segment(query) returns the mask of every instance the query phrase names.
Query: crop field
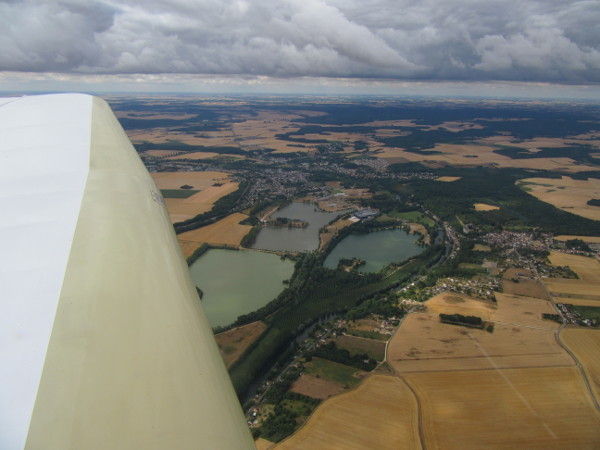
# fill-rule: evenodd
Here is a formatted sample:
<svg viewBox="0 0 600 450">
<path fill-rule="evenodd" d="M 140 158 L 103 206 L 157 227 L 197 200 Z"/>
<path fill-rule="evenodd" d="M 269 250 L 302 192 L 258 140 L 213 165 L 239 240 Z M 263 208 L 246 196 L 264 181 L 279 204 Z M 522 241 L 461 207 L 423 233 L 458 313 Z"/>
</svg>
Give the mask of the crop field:
<svg viewBox="0 0 600 450">
<path fill-rule="evenodd" d="M 368 318 L 363 319 L 359 319 L 348 323 L 349 328 L 360 330 L 369 331 L 376 331 L 380 329 L 380 325 L 378 321 Z"/>
<path fill-rule="evenodd" d="M 555 251 L 550 252 L 549 259 L 553 265 L 560 266 L 569 266 L 578 276 L 581 281 L 596 283 L 600 283 L 600 262 L 596 259 L 583 256 L 567 254 Z"/>
<path fill-rule="evenodd" d="M 319 235 L 320 243 L 319 248 L 323 249 L 340 230 L 354 223 L 348 219 L 340 219 L 330 225 L 326 226 L 324 231 Z"/>
<path fill-rule="evenodd" d="M 586 299 L 566 297 L 555 297 L 553 298 L 555 303 L 559 303 L 570 304 L 578 306 L 583 306 L 600 307 L 600 298 L 595 300 L 591 299 Z"/>
<path fill-rule="evenodd" d="M 209 159 L 226 156 L 232 158 L 241 158 L 241 155 L 232 155 L 220 153 L 216 153 L 208 151 L 209 152 L 188 152 L 167 158 L 170 160 L 181 160 L 188 159 L 192 160 Z"/>
<path fill-rule="evenodd" d="M 485 320 L 490 320 L 493 313 L 499 308 L 494 302 L 481 300 L 464 295 L 451 292 L 446 292 L 437 295 L 425 302 L 427 312 L 433 314 L 459 314 L 477 316 Z"/>
<path fill-rule="evenodd" d="M 585 236 L 565 235 L 559 235 L 554 237 L 554 239 L 560 241 L 564 241 L 576 239 L 582 240 L 587 243 L 600 243 L 600 237 L 596 236 Z"/>
<path fill-rule="evenodd" d="M 347 335 L 343 335 L 335 340 L 337 347 L 348 350 L 352 354 L 361 354 L 365 353 L 370 357 L 378 361 L 382 361 L 385 356 L 385 342 L 379 340 L 375 340 Z"/>
<path fill-rule="evenodd" d="M 192 186 L 192 189 L 198 190 L 202 190 L 211 186 L 215 183 L 227 183 L 230 181 L 229 174 L 222 172 L 206 171 L 204 172 L 153 172 L 151 175 L 158 189 L 180 189 L 181 186 L 186 184 Z"/>
<path fill-rule="evenodd" d="M 553 296 L 555 301 L 559 303 L 570 303 L 585 306 L 600 306 L 600 262 L 592 258 L 553 251 L 549 254 L 549 259 L 552 264 L 558 266 L 569 266 L 576 274 L 580 278 L 576 279 L 544 278 L 544 283 Z"/>
<path fill-rule="evenodd" d="M 499 210 L 500 208 L 499 206 L 491 205 L 483 203 L 475 203 L 474 206 L 475 211 L 490 211 Z"/>
<path fill-rule="evenodd" d="M 181 222 L 211 210 L 215 202 L 220 198 L 234 191 L 238 188 L 239 183 L 229 181 L 229 175 L 222 172 L 154 172 L 152 176 L 158 188 L 163 192 L 182 192 L 187 193 L 191 191 L 196 191 L 186 198 L 169 195 L 165 196 L 165 203 L 172 223 Z M 193 186 L 189 191 L 180 189 L 184 185 Z"/>
<path fill-rule="evenodd" d="M 541 328 L 556 329 L 560 325 L 542 319 L 543 313 L 552 314 L 557 314 L 551 302 L 537 298 L 523 296 L 519 296 L 506 293 L 495 293 L 495 297 L 499 308 L 493 313 L 492 320 L 511 324 Z"/>
<path fill-rule="evenodd" d="M 548 292 L 542 283 L 536 279 L 529 279 L 534 277 L 530 270 L 525 269 L 511 268 L 506 271 L 503 275 L 502 286 L 502 290 L 504 293 L 528 297 L 533 297 L 548 300 Z"/>
<path fill-rule="evenodd" d="M 187 114 L 165 113 L 159 106 L 153 114 L 152 112 L 146 113 L 140 113 L 140 111 L 132 110 L 134 111 L 124 111 L 122 110 L 115 113 L 116 117 L 121 118 L 130 118 L 138 120 L 160 120 L 164 119 L 175 120 L 182 120 L 192 118 L 196 116 L 196 114 Z"/>
<path fill-rule="evenodd" d="M 491 247 L 487 245 L 479 244 L 475 244 L 473 248 L 473 251 L 486 252 L 491 252 Z"/>
<path fill-rule="evenodd" d="M 461 179 L 462 177 L 447 176 L 444 176 L 436 178 L 436 181 L 445 182 L 453 182 Z"/>
<path fill-rule="evenodd" d="M 215 335 L 215 339 L 219 348 L 222 357 L 228 369 L 243 353 L 266 329 L 266 325 L 262 321 L 257 321 L 241 327 L 231 329 Z"/>
<path fill-rule="evenodd" d="M 163 199 L 183 199 L 188 198 L 193 195 L 200 192 L 196 190 L 172 189 L 164 189 L 160 191 Z"/>
<path fill-rule="evenodd" d="M 595 409 L 585 388 L 581 375 L 576 367 L 550 367 L 515 369 L 407 374 L 402 376 L 416 391 L 423 409 L 423 427 L 427 449 L 537 448 L 552 449 L 596 448 L 600 440 L 600 416 Z"/>
<path fill-rule="evenodd" d="M 587 205 L 588 200 L 600 198 L 600 180 L 591 178 L 584 180 L 576 180 L 563 175 L 562 179 L 536 178 L 532 178 L 520 180 L 519 185 L 532 195 L 539 199 L 565 211 L 588 218 L 595 220 L 600 220 L 600 208 L 595 206 Z"/>
<path fill-rule="evenodd" d="M 345 388 L 341 384 L 305 373 L 297 380 L 293 383 L 290 390 L 293 392 L 299 393 L 313 398 L 322 399 L 326 399 L 334 395 L 344 392 Z"/>
<path fill-rule="evenodd" d="M 356 389 L 329 399 L 318 408 L 299 431 L 275 447 L 279 449 L 360 449 L 370 448 L 383 449 L 421 449 L 418 428 L 417 404 L 414 396 L 405 383 L 395 377 L 372 375 Z"/>
<path fill-rule="evenodd" d="M 190 255 L 185 254 L 185 250 L 191 247 L 186 242 L 198 243 L 198 247 L 201 243 L 205 243 L 238 247 L 242 239 L 250 230 L 252 227 L 248 225 L 240 225 L 240 222 L 249 217 L 240 213 L 234 213 L 215 223 L 198 229 L 182 233 L 178 235 L 178 239 L 186 257 Z"/>
<path fill-rule="evenodd" d="M 145 153 L 152 156 L 160 158 L 166 157 L 174 155 L 177 155 L 179 152 L 171 150 L 149 150 L 145 152 L 143 153 Z"/>
<path fill-rule="evenodd" d="M 316 377 L 322 378 L 339 384 L 345 388 L 350 388 L 359 383 L 366 373 L 355 368 L 317 357 L 315 357 L 305 365 L 306 372 Z"/>
<path fill-rule="evenodd" d="M 406 212 L 396 213 L 392 214 L 393 217 L 408 221 L 416 222 L 421 223 L 428 226 L 433 226 L 434 224 L 433 220 L 423 214 L 419 211 L 408 211 Z"/>
<path fill-rule="evenodd" d="M 407 317 L 388 345 L 387 361 L 397 373 L 505 368 L 522 367 L 568 366 L 574 364 L 572 359 L 556 342 L 552 329 L 544 329 L 500 323 L 495 323 L 493 333 L 482 330 L 441 323 L 437 315 L 413 314 Z"/>
<path fill-rule="evenodd" d="M 551 294 L 555 297 L 571 297 L 594 300 L 600 300 L 600 283 L 593 283 L 582 281 L 575 279 L 561 279 L 549 278 L 544 280 L 544 283 Z"/>
<path fill-rule="evenodd" d="M 573 159 L 566 157 L 544 158 L 515 159 L 493 152 L 499 148 L 495 145 L 486 145 L 486 143 L 461 145 L 457 144 L 439 143 L 425 153 L 418 153 L 408 152 L 398 148 L 383 147 L 377 156 L 393 163 L 400 158 L 413 162 L 419 162 L 427 164 L 438 163 L 445 165 L 479 166 L 484 165 L 506 168 L 541 169 L 560 171 L 570 173 L 598 170 L 598 168 L 590 165 L 579 164 Z"/>
<path fill-rule="evenodd" d="M 218 186 L 210 186 L 194 194 L 187 198 L 165 198 L 165 203 L 171 219 L 172 223 L 181 222 L 194 217 L 200 214 L 211 210 L 215 202 L 222 197 L 237 190 L 239 183 L 228 182 Z"/>
<path fill-rule="evenodd" d="M 271 448 L 274 444 L 274 443 L 263 438 L 260 438 L 255 441 L 255 445 L 257 449 L 258 450 L 267 450 Z"/>
<path fill-rule="evenodd" d="M 560 336 L 562 341 L 576 356 L 582 365 L 585 371 L 597 401 L 600 401 L 600 358 L 597 356 L 600 355 L 600 330 L 581 328 L 566 328 L 561 331 Z"/>
<path fill-rule="evenodd" d="M 201 135 L 193 134 L 162 127 L 148 129 L 130 129 L 126 130 L 128 137 L 134 144 L 139 143 L 148 142 L 156 144 L 165 144 L 175 142 L 186 144 L 192 146 L 203 146 L 207 147 L 214 146 L 238 146 L 230 132 L 226 131 L 221 132 L 222 136 L 216 136 L 214 132 L 212 135 L 205 134 Z"/>
</svg>

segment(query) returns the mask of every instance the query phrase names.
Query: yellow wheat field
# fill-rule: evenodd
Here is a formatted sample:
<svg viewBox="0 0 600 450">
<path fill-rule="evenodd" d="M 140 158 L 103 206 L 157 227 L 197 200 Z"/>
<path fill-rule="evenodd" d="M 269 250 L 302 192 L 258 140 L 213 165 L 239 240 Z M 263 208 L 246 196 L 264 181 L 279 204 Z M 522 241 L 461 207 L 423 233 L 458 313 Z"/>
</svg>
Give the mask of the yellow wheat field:
<svg viewBox="0 0 600 450">
<path fill-rule="evenodd" d="M 542 319 L 542 314 L 556 314 L 556 311 L 551 302 L 538 298 L 521 296 L 504 293 L 494 293 L 499 309 L 493 314 L 492 319 L 495 321 L 525 326 L 529 326 L 554 330 L 558 328 L 560 324 Z"/>
<path fill-rule="evenodd" d="M 462 177 L 444 176 L 436 178 L 436 181 L 445 182 L 453 182 L 461 179 Z"/>
<path fill-rule="evenodd" d="M 474 209 L 477 211 L 489 211 L 498 210 L 501 208 L 500 207 L 483 203 L 477 203 L 475 204 L 474 205 Z"/>
<path fill-rule="evenodd" d="M 215 202 L 224 196 L 237 190 L 239 185 L 237 182 L 229 182 L 218 186 L 210 186 L 187 198 L 168 198 L 164 200 L 172 222 L 173 223 L 181 222 L 192 218 L 198 215 L 211 210 Z"/>
<path fill-rule="evenodd" d="M 585 241 L 583 242 L 592 243 L 600 243 L 600 237 L 596 236 L 586 236 L 566 235 L 559 235 L 554 237 L 555 240 L 561 241 L 565 241 L 575 239 L 579 239 Z"/>
<path fill-rule="evenodd" d="M 204 172 L 153 172 L 151 175 L 158 189 L 179 189 L 181 186 L 186 184 L 191 186 L 196 190 L 200 190 L 205 189 L 211 186 L 215 183 L 226 183 L 230 181 L 229 174 L 224 172 L 206 171 Z"/>
<path fill-rule="evenodd" d="M 300 449 L 304 450 L 339 449 L 417 449 L 421 448 L 418 429 L 417 402 L 409 388 L 399 378 L 379 375 L 373 375 L 368 378 L 356 389 L 329 399 L 318 408 L 299 431 L 275 447 L 279 449 Z"/>
<path fill-rule="evenodd" d="M 220 245 L 239 246 L 242 239 L 250 230 L 252 227 L 248 225 L 242 225 L 238 224 L 249 216 L 239 213 L 234 213 L 215 223 L 198 229 L 182 233 L 177 236 L 180 241 L 189 242 L 216 244 Z"/>
<path fill-rule="evenodd" d="M 583 366 L 595 396 L 598 401 L 600 400 L 600 330 L 596 329 L 576 328 L 566 328 L 561 331 L 560 336 L 563 343 L 572 351 Z"/>
<path fill-rule="evenodd" d="M 515 369 L 408 374 L 403 376 L 416 391 L 422 407 L 425 440 L 427 449 L 483 449 L 487 448 L 520 449 L 532 448 L 545 449 L 568 449 L 597 448 L 600 441 L 600 415 L 594 408 L 577 367 Z"/>
<path fill-rule="evenodd" d="M 563 253 L 555 251 L 550 251 L 549 259 L 553 265 L 560 266 L 569 266 L 578 275 L 579 280 L 594 283 L 600 283 L 600 262 L 596 259 L 582 256 Z"/>
<path fill-rule="evenodd" d="M 571 298 L 585 300 L 595 300 L 600 301 L 600 262 L 593 258 L 552 251 L 549 256 L 549 259 L 552 264 L 558 266 L 568 266 L 578 275 L 579 279 L 570 279 L 548 278 L 544 280 L 544 284 L 554 297 L 556 302 L 571 303 Z"/>
<path fill-rule="evenodd" d="M 600 198 L 600 180 L 591 178 L 584 180 L 576 180 L 563 175 L 562 179 L 532 178 L 521 180 L 519 183 L 527 189 L 528 193 L 539 199 L 565 211 L 588 218 L 595 220 L 600 220 L 600 208 L 586 204 L 589 200 Z"/>
<path fill-rule="evenodd" d="M 493 312 L 498 309 L 498 305 L 491 301 L 486 301 L 477 299 L 460 294 L 451 292 L 444 292 L 433 297 L 425 302 L 424 304 L 428 313 L 437 314 L 455 314 L 470 315 L 477 316 L 485 320 L 489 320 L 492 316 Z"/>
<path fill-rule="evenodd" d="M 528 367 L 567 366 L 575 364 L 572 359 L 556 342 L 553 330 L 495 322 L 493 334 L 483 330 L 441 323 L 437 315 L 417 314 L 413 313 L 406 317 L 401 326 L 388 344 L 387 363 L 398 373 L 437 371 Z"/>
</svg>

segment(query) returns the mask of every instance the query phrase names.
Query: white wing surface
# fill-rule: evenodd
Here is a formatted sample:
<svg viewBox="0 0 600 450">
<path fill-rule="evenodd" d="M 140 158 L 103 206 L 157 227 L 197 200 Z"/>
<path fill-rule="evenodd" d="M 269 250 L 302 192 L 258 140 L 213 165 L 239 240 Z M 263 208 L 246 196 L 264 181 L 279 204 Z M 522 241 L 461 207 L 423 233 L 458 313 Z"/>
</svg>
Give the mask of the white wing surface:
<svg viewBox="0 0 600 450">
<path fill-rule="evenodd" d="M 242 411 L 215 343 L 159 193 L 109 106 L 99 98 L 76 94 L 65 94 L 0 99 L 0 449 L 233 449 L 254 448 Z"/>
</svg>

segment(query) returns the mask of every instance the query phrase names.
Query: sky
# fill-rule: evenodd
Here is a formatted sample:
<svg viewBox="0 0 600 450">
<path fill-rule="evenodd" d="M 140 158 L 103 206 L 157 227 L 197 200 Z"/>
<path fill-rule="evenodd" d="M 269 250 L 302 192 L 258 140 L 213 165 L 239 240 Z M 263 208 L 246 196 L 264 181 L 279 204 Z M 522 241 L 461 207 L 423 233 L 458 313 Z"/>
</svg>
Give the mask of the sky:
<svg viewBox="0 0 600 450">
<path fill-rule="evenodd" d="M 160 92 L 330 93 L 467 95 L 502 96 L 549 96 L 600 99 L 600 0 L 159 0 L 0 0 L 0 91 L 50 90 Z"/>
</svg>

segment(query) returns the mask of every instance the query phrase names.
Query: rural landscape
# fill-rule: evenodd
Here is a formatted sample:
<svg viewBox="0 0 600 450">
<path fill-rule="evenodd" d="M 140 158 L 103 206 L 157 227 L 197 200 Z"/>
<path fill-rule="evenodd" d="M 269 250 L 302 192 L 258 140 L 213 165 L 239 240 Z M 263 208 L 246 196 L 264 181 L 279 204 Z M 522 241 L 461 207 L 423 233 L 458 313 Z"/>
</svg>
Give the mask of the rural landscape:
<svg viewBox="0 0 600 450">
<path fill-rule="evenodd" d="M 444 449 L 487 448 L 599 448 L 600 442 L 600 110 L 596 103 L 581 101 L 521 101 L 419 97 L 232 96 L 114 95 L 106 97 L 159 189 L 215 337 L 259 449 L 386 448 Z"/>
</svg>

